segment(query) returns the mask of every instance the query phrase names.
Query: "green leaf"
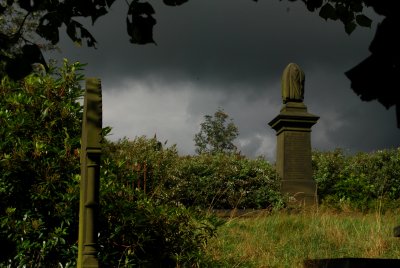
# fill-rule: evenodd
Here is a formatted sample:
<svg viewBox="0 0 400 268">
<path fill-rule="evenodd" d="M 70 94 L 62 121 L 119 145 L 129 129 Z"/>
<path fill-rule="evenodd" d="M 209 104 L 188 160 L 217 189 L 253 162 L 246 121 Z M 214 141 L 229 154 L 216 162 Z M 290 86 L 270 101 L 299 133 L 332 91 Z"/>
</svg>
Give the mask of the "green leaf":
<svg viewBox="0 0 400 268">
<path fill-rule="evenodd" d="M 362 14 L 356 16 L 356 20 L 357 24 L 363 27 L 367 27 L 370 28 L 372 23 L 372 20 L 366 16 Z"/>
</svg>

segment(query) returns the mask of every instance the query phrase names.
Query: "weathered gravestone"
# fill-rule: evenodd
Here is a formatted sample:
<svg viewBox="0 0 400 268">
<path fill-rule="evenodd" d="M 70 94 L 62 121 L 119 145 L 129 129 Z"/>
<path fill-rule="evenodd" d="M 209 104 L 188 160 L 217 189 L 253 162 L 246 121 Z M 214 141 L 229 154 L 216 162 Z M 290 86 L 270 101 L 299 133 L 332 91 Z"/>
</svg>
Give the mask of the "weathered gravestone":
<svg viewBox="0 0 400 268">
<path fill-rule="evenodd" d="M 307 106 L 303 103 L 304 97 L 304 87 L 305 75 L 298 65 L 291 63 L 285 69 L 282 76 L 282 94 L 283 106 L 280 112 L 269 124 L 276 132 L 277 138 L 277 148 L 276 169 L 282 180 L 281 189 L 282 193 L 289 194 L 297 204 L 311 205 L 316 203 L 316 185 L 312 177 L 311 154 L 311 128 L 320 118 L 307 112 Z"/>
<path fill-rule="evenodd" d="M 82 125 L 81 156 L 81 171 L 80 194 L 79 228 L 78 249 L 78 256 L 77 267 L 99 267 L 97 256 L 97 219 L 99 204 L 99 184 L 101 147 L 100 143 L 101 139 L 102 123 L 102 107 L 101 84 L 99 79 L 93 78 L 87 78 L 86 84 Z"/>
</svg>

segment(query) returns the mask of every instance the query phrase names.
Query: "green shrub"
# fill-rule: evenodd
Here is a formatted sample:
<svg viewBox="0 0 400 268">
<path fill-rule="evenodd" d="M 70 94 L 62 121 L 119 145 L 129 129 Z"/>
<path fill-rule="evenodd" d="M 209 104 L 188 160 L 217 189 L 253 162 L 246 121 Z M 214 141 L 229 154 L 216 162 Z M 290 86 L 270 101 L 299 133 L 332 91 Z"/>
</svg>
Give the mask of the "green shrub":
<svg viewBox="0 0 400 268">
<path fill-rule="evenodd" d="M 282 200 L 279 191 L 279 183 L 274 168 L 262 158 L 252 160 L 238 154 L 203 154 L 196 156 L 179 157 L 175 146 L 166 147 L 154 138 L 138 137 L 133 140 L 123 139 L 116 142 L 108 142 L 103 153 L 109 157 L 105 157 L 103 163 L 105 170 L 114 169 L 113 180 L 121 182 L 133 189 L 145 190 L 145 184 L 148 196 L 157 197 L 169 202 L 181 203 L 186 206 L 206 208 L 261 208 L 274 207 L 282 205 Z"/>
<path fill-rule="evenodd" d="M 154 267 L 199 267 L 207 261 L 203 253 L 208 239 L 215 235 L 216 229 L 220 222 L 211 216 L 207 216 L 202 212 L 187 208 L 181 204 L 174 202 L 164 189 L 164 183 L 175 166 L 177 155 L 175 146 L 164 149 L 156 139 L 148 139 L 142 136 L 131 141 L 124 139 L 117 142 L 107 142 L 104 149 L 104 156 L 102 160 L 101 199 L 101 221 L 99 242 L 100 246 L 100 262 L 107 267 L 129 266 Z M 143 178 L 145 171 L 148 185 L 146 194 L 142 183 L 139 188 L 136 181 Z M 147 164 L 147 170 L 132 170 L 132 165 L 138 165 L 143 166 L 143 162 Z"/>
<path fill-rule="evenodd" d="M 113 179 L 131 186 L 131 188 L 138 188 L 150 194 L 159 194 L 162 186 L 167 183 L 171 173 L 176 166 L 178 159 L 178 153 L 175 145 L 167 147 L 160 142 L 155 138 L 149 138 L 143 136 L 130 140 L 126 138 L 121 139 L 116 142 L 105 141 L 103 148 L 103 168 L 106 170 L 113 170 L 113 174 L 109 174 L 115 177 Z"/>
<path fill-rule="evenodd" d="M 79 160 L 82 108 L 79 100 L 82 94 L 80 83 L 83 77 L 76 73 L 82 66 L 78 63 L 70 65 L 65 61 L 62 69 L 54 69 L 49 73 L 36 72 L 20 82 L 14 82 L 6 78 L 2 79 L 0 87 L 0 244 L 0 267 L 70 267 L 76 265 L 77 251 L 80 167 Z M 105 267 L 128 266 L 138 265 L 168 267 L 180 265 L 198 266 L 205 261 L 202 256 L 203 248 L 209 237 L 213 236 L 218 222 L 200 212 L 187 209 L 182 205 L 162 199 L 163 193 L 155 191 L 169 172 L 170 168 L 177 157 L 176 149 L 170 148 L 164 150 L 155 139 L 148 140 L 143 137 L 136 139 L 134 143 L 123 140 L 116 144 L 105 142 L 102 169 L 100 200 L 101 204 L 99 223 L 100 235 L 99 239 L 100 251 L 99 258 Z M 131 186 L 148 177 L 147 186 L 147 195 Z M 145 170 L 139 169 L 139 173 L 131 168 L 138 164 L 147 166 Z"/>
<path fill-rule="evenodd" d="M 344 155 L 343 151 L 339 150 L 332 152 L 313 152 L 313 159 L 314 177 L 317 183 L 319 196 L 322 202 L 327 205 L 339 208 L 345 206 L 364 211 L 372 209 L 376 209 L 377 204 L 387 208 L 392 208 L 399 203 L 400 195 L 400 187 L 398 181 L 400 177 L 400 148 L 396 149 L 384 150 L 368 153 L 359 153 L 355 155 Z"/>
<path fill-rule="evenodd" d="M 35 72 L 19 82 L 14 82 L 5 77 L 1 80 L 0 89 L 0 224 L 0 244 L 7 245 L 8 254 L 2 254 L 0 265 L 39 267 L 58 267 L 59 263 L 64 264 L 73 264 L 77 250 L 76 244 L 77 232 L 79 165 L 79 154 L 77 150 L 80 146 L 81 118 L 82 110 L 78 100 L 83 95 L 79 84 L 83 77 L 75 72 L 81 69 L 80 63 L 70 64 L 66 61 L 60 70 L 52 69 L 49 73 Z"/>
<path fill-rule="evenodd" d="M 273 167 L 262 158 L 251 160 L 237 154 L 221 154 L 203 154 L 196 156 L 189 156 L 181 158 L 176 169 L 175 177 L 171 180 L 173 193 L 175 199 L 184 204 L 191 206 L 198 206 L 204 208 L 226 209 L 239 208 L 262 208 L 275 207 L 282 204 L 282 200 L 279 191 L 279 181 Z"/>
<path fill-rule="evenodd" d="M 337 149 L 331 152 L 325 152 L 313 151 L 312 156 L 312 165 L 314 174 L 314 178 L 317 184 L 318 193 L 319 197 L 322 197 L 330 195 L 334 193 L 333 186 L 341 179 L 341 175 L 342 170 L 346 165 L 346 157 L 342 149 Z"/>
<path fill-rule="evenodd" d="M 218 222 L 212 217 L 207 217 L 201 212 L 186 208 L 182 205 L 178 205 L 147 197 L 141 190 L 121 189 L 121 185 L 116 185 L 112 182 L 107 183 L 103 179 L 102 184 L 101 215 L 99 245 L 100 243 L 100 262 L 107 267 L 130 267 L 134 266 L 147 267 L 177 267 L 181 266 L 198 267 L 204 260 L 203 252 L 208 239 L 215 235 Z"/>
</svg>

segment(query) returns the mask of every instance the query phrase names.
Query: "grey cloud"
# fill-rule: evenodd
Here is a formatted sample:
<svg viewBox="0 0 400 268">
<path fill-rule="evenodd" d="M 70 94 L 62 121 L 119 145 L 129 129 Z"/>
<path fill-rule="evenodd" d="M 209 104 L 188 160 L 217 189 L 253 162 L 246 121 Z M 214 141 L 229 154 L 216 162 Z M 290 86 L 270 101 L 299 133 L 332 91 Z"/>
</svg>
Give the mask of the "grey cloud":
<svg viewBox="0 0 400 268">
<path fill-rule="evenodd" d="M 274 157 L 275 132 L 266 124 L 278 114 L 281 106 L 280 91 L 280 77 L 285 66 L 290 62 L 297 62 L 306 74 L 306 91 L 305 102 L 310 112 L 320 116 L 320 122 L 312 129 L 313 147 L 321 149 L 344 147 L 356 150 L 371 150 L 375 148 L 399 146 L 399 131 L 396 127 L 393 111 L 386 111 L 376 103 L 362 103 L 350 88 L 350 82 L 345 78 L 344 73 L 369 55 L 368 47 L 376 29 L 357 29 L 350 37 L 345 33 L 342 23 L 322 20 L 316 13 L 309 13 L 302 2 L 260 1 L 198 1 L 192 0 L 183 6 L 170 8 L 154 1 L 157 23 L 154 34 L 157 45 L 138 46 L 130 44 L 125 28 L 125 17 L 126 7 L 123 1 L 116 2 L 111 13 L 98 21 L 92 30 L 99 43 L 98 50 L 74 47 L 64 36 L 61 44 L 62 54 L 49 53 L 48 57 L 65 57 L 87 63 L 86 75 L 101 77 L 106 98 L 104 111 L 107 124 L 114 126 L 115 136 L 157 135 L 162 140 L 177 144 L 183 154 L 194 152 L 193 139 L 205 114 L 212 114 L 221 106 L 235 121 L 241 131 L 237 142 L 248 156 L 263 154 L 270 158 Z M 380 17 L 373 15 L 378 22 Z"/>
<path fill-rule="evenodd" d="M 191 1 L 180 7 L 169 8 L 159 4 L 155 6 L 158 23 L 154 34 L 158 45 L 135 46 L 129 43 L 125 28 L 124 14 L 126 7 L 122 1 L 115 4 L 113 12 L 107 17 L 102 18 L 93 30 L 99 42 L 99 49 L 73 49 L 69 46 L 63 47 L 65 54 L 69 54 L 78 59 L 87 59 L 90 63 L 89 69 L 96 75 L 111 74 L 116 77 L 146 78 L 150 73 L 175 80 L 184 77 L 224 83 L 228 81 L 256 84 L 278 76 L 288 62 L 295 61 L 305 68 L 325 62 L 331 66 L 347 60 L 350 54 L 367 53 L 367 47 L 373 31 L 359 28 L 353 36 L 348 37 L 337 23 L 324 21 L 316 14 L 308 12 L 302 3 L 290 3 L 290 12 L 286 12 L 287 3 L 276 1 L 264 1 L 259 3 L 235 1 Z"/>
</svg>

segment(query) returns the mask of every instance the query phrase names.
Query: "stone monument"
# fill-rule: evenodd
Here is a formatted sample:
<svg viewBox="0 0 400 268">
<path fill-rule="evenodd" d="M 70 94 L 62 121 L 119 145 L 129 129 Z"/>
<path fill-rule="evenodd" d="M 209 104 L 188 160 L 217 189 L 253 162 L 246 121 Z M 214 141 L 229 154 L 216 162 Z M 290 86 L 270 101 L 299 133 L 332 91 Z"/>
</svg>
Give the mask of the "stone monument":
<svg viewBox="0 0 400 268">
<path fill-rule="evenodd" d="M 77 266 L 79 268 L 99 267 L 97 255 L 97 239 L 98 235 L 97 228 L 97 219 L 99 204 L 99 188 L 100 166 L 101 147 L 102 115 L 102 107 L 101 84 L 99 79 L 93 78 L 87 78 L 86 84 L 82 125 L 81 156 L 80 206 L 79 217 L 78 257 Z"/>
<path fill-rule="evenodd" d="M 307 112 L 307 106 L 303 103 L 304 97 L 304 87 L 305 77 L 304 73 L 297 64 L 291 63 L 285 68 L 282 77 L 282 94 L 283 106 L 280 112 L 269 124 L 276 132 L 277 138 L 277 149 L 276 166 L 277 172 L 281 178 L 281 189 L 282 193 L 290 195 L 291 199 L 300 204 L 309 205 L 315 204 L 316 200 L 316 184 L 312 178 L 311 153 L 311 128 L 320 118 Z"/>
</svg>

